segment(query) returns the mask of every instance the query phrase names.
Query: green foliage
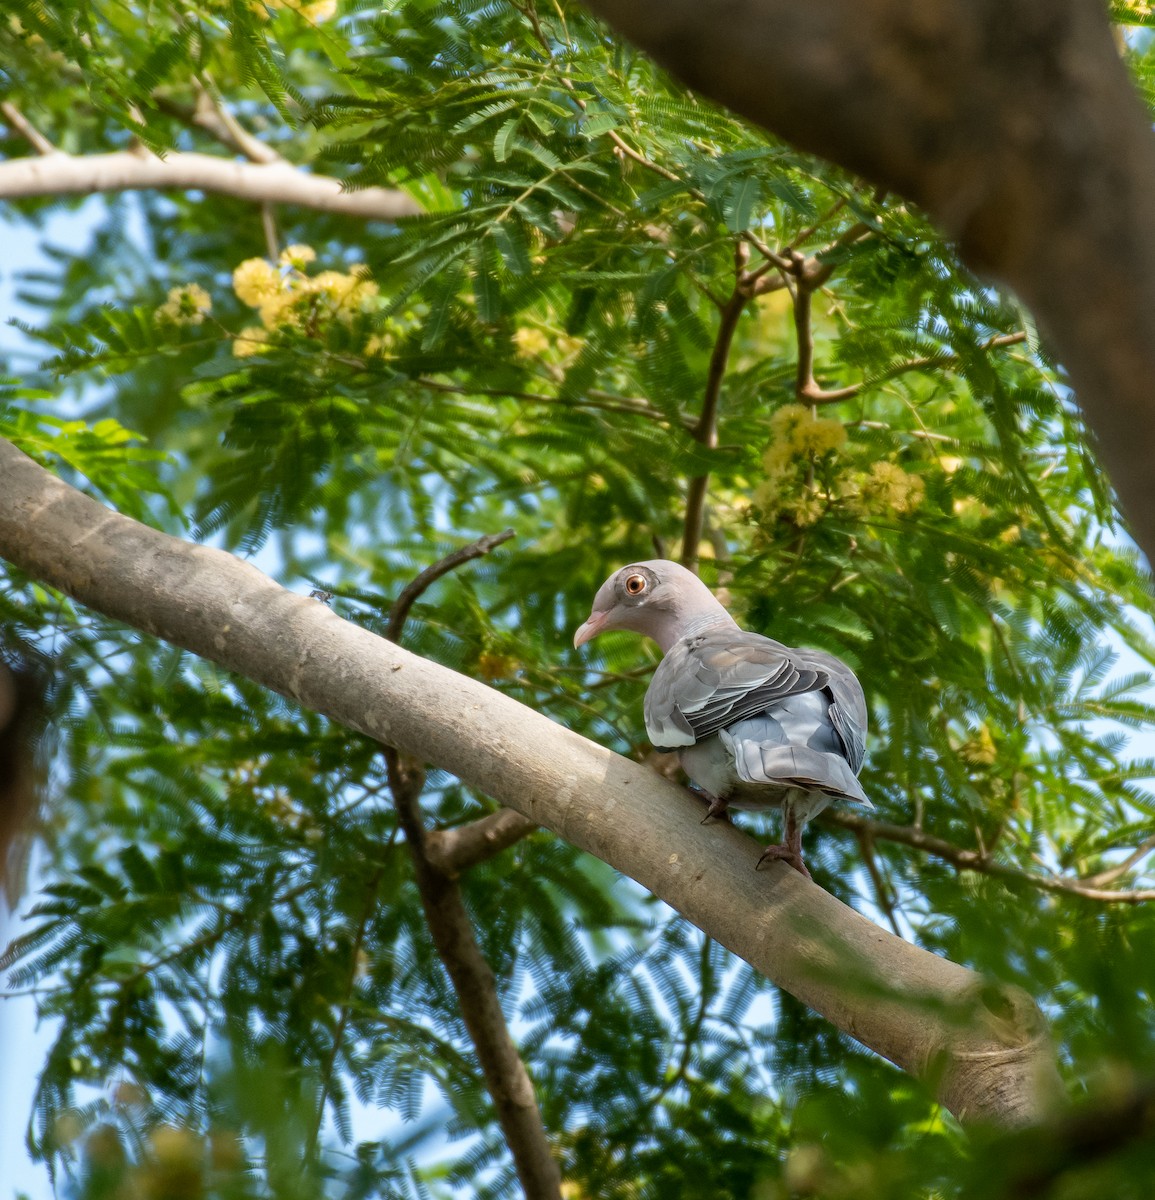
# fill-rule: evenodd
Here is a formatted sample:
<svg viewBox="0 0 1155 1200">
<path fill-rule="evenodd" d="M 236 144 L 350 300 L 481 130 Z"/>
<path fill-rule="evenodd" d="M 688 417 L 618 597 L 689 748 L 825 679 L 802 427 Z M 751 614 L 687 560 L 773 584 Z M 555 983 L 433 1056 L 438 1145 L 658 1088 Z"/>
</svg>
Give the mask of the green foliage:
<svg viewBox="0 0 1155 1200">
<path fill-rule="evenodd" d="M 1020 307 L 968 275 L 920 215 L 688 95 L 574 6 L 411 0 L 311 17 L 289 5 L 163 3 L 10 4 L 0 27 L 3 90 L 65 151 L 90 155 L 141 141 L 158 150 L 219 150 L 189 115 L 209 93 L 288 159 L 362 186 L 403 187 L 426 211 L 397 225 L 277 208 L 272 237 L 317 252 L 233 273 L 270 250 L 259 210 L 199 194 L 111 198 L 94 221 L 91 251 L 28 281 L 49 351 L 40 377 L 2 395 L 0 433 L 125 512 L 251 555 L 291 588 L 326 587 L 339 614 L 379 630 L 390 601 L 420 569 L 475 535 L 513 526 L 517 541 L 438 584 L 415 608 L 405 641 L 627 755 L 647 753 L 640 706 L 654 651 L 622 637 L 576 655 L 569 642 L 598 584 L 622 562 L 679 552 L 688 478 L 710 475 L 703 570 L 748 627 L 841 654 L 864 680 L 873 719 L 864 784 L 886 820 L 990 857 L 1004 875 L 971 874 L 898 843 L 818 828 L 809 858 L 821 885 L 926 946 L 1030 990 L 1052 1021 L 1071 1091 L 1106 1096 L 1155 1071 L 1149 911 L 1037 889 L 1030 878 L 1109 873 L 1152 834 L 1154 763 L 1133 758 L 1122 732 L 1151 727 L 1147 674 L 1116 677 L 1117 650 L 1155 665 L 1150 576 L 1129 545 L 1073 403 Z M 0 622 L 20 646 L 53 661 L 55 728 L 43 888 L 2 964 L 58 1026 L 29 1131 L 34 1152 L 73 1174 L 70 1194 L 222 1197 L 511 1195 L 515 1179 L 447 977 L 433 953 L 376 747 L 255 687 L 92 615 L 12 572 L 0 577 Z M 919 1087 L 867 1055 L 604 867 L 541 832 L 466 874 L 464 893 L 574 1196 L 1011 1195 L 1034 1154 L 1055 1165 L 1043 1185 L 1069 1195 L 1139 1195 L 1127 1180 L 1153 1165 L 1139 1142 L 1070 1164 L 1027 1139 L 982 1157 Z M 743 305 L 721 390 L 717 445 L 693 437 L 737 264 L 758 268 L 761 246 L 811 255 L 832 272 L 813 302 L 814 372 L 823 389 L 858 388 L 843 401 L 799 414 L 791 294 L 778 286 Z M 435 772 L 421 800 L 431 825 L 463 825 L 492 804 Z M 1136 858 L 1111 886 L 1153 886 L 1148 859 Z M 12 206 L 34 225 L 61 200 Z"/>
</svg>

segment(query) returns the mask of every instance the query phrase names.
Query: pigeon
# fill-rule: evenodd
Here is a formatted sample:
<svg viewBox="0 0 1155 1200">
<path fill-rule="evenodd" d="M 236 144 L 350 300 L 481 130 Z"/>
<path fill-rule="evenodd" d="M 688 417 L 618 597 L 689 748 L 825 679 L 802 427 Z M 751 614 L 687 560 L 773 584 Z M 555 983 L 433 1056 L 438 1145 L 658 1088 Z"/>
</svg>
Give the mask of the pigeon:
<svg viewBox="0 0 1155 1200">
<path fill-rule="evenodd" d="M 710 804 L 706 817 L 728 817 L 727 809 L 783 808 L 783 842 L 767 847 L 757 862 L 784 861 L 809 878 L 801 843 L 803 826 L 836 799 L 874 808 L 857 779 L 864 757 L 868 714 L 861 685 L 849 667 L 833 655 L 819 650 L 793 648 L 741 628 L 694 573 L 670 560 L 649 560 L 622 567 L 598 589 L 589 618 L 574 632 L 575 648 L 608 630 L 627 630 L 652 638 L 664 654 L 645 696 L 644 717 L 648 736 L 657 750 L 677 750 L 683 769 Z"/>
</svg>

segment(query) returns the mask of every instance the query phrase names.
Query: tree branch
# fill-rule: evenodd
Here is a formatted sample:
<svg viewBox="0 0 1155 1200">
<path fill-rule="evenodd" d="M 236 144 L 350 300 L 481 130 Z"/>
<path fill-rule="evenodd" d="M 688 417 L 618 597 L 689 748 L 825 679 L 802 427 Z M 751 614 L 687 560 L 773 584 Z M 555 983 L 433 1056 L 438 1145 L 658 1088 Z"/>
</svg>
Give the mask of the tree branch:
<svg viewBox="0 0 1155 1200">
<path fill-rule="evenodd" d="M 720 322 L 709 362 L 701 412 L 698 421 L 690 432 L 698 443 L 711 448 L 717 447 L 717 428 L 721 391 L 733 338 L 742 314 L 752 295 L 751 273 L 746 271 L 748 248 L 745 241 L 739 240 L 735 246 L 735 287 L 721 310 Z M 704 474 L 691 479 L 688 487 L 683 528 L 682 565 L 696 571 L 702 534 L 709 475 Z"/>
<path fill-rule="evenodd" d="M 287 592 L 250 564 L 217 549 L 184 543 L 113 512 L 57 479 L 8 443 L 0 441 L 0 553 L 24 571 L 105 615 L 190 650 L 369 737 L 432 763 L 627 874 L 809 1007 L 896 1065 L 928 1081 L 943 1104 L 961 1119 L 1016 1125 L 1036 1121 L 1063 1096 L 1045 1023 L 1031 998 L 1015 987 L 995 983 L 882 930 L 785 865 L 754 871 L 760 848 L 728 823 L 703 829 L 700 802 L 644 767 L 598 746 L 485 685 L 414 655 L 345 621 L 319 602 Z"/>
<path fill-rule="evenodd" d="M 514 1043 L 502 1011 L 495 977 L 481 950 L 455 876 L 441 869 L 428 852 L 431 836 L 425 827 L 419 801 L 426 777 L 420 762 L 402 753 L 391 744 L 382 745 L 395 807 L 414 865 L 415 878 L 433 943 L 453 986 L 461 1012 L 527 1200 L 561 1200 L 560 1172 L 552 1154 L 530 1077 Z M 411 606 L 433 583 L 457 567 L 484 554 L 515 536 L 513 529 L 483 537 L 447 555 L 420 573 L 400 594 L 392 607 L 384 635 L 389 641 L 399 643 Z"/>
<path fill-rule="evenodd" d="M 337 179 L 312 174 L 283 161 L 258 164 L 193 152 L 172 152 L 163 159 L 146 152 L 119 152 L 78 156 L 57 152 L 41 156 L 0 161 L 0 199 L 9 199 L 145 189 L 172 190 L 199 190 L 257 203 L 290 204 L 363 219 L 391 220 L 420 213 L 422 208 L 404 192 L 377 187 L 345 192 Z"/>
<path fill-rule="evenodd" d="M 892 0 L 589 0 L 588 5 L 693 87 L 807 151 L 814 152 L 918 203 L 958 245 L 966 264 L 1011 286 L 1030 306 L 1065 366 L 1138 541 L 1155 561 L 1155 418 L 1155 205 L 1155 142 L 1149 116 L 1129 83 L 1100 0 L 947 0 L 932 6 Z"/>
<path fill-rule="evenodd" d="M 0 116 L 9 127 L 25 139 L 41 156 L 52 155 L 58 152 L 53 143 L 32 124 L 15 105 L 8 101 L 2 101 L 0 105 Z"/>
<path fill-rule="evenodd" d="M 535 831 L 539 825 L 509 808 L 501 808 L 465 825 L 449 829 L 430 831 L 426 837 L 426 854 L 431 864 L 447 876 L 455 877 L 472 867 L 488 860 Z"/>
<path fill-rule="evenodd" d="M 1138 848 L 1125 864 L 1087 879 L 1043 875 L 999 862 L 977 850 L 964 849 L 913 826 L 904 826 L 878 821 L 841 809 L 828 809 L 819 820 L 853 831 L 859 836 L 896 842 L 925 852 L 962 870 L 968 870 L 1023 884 L 1048 892 L 1071 895 L 1098 902 L 1120 904 L 1135 904 L 1155 900 L 1155 889 L 1114 890 L 1095 885 L 1117 877 L 1155 847 L 1155 839 L 1151 839 Z"/>
<path fill-rule="evenodd" d="M 402 590 L 391 608 L 383 636 L 391 641 L 398 642 L 413 604 L 436 581 L 462 564 L 484 555 L 515 536 L 514 529 L 508 529 L 498 534 L 484 535 L 473 542 L 450 553 L 418 574 L 413 581 Z"/>
</svg>

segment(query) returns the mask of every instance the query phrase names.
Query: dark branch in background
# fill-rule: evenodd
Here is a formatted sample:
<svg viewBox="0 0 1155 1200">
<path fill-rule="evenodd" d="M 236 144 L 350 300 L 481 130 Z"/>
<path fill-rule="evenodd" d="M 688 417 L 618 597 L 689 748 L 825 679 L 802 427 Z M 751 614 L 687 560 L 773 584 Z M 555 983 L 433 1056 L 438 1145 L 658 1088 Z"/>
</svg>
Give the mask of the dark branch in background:
<svg viewBox="0 0 1155 1200">
<path fill-rule="evenodd" d="M 383 634 L 388 640 L 399 642 L 406 621 L 413 604 L 433 583 L 462 564 L 482 556 L 515 536 L 513 529 L 508 529 L 498 534 L 486 535 L 467 545 L 452 552 L 421 572 L 400 594 L 392 606 Z"/>
<path fill-rule="evenodd" d="M 560 1200 L 560 1174 L 548 1141 L 531 1080 L 510 1033 L 501 1008 L 495 977 L 479 946 L 456 877 L 472 858 L 460 852 L 454 870 L 445 870 L 430 851 L 434 836 L 426 830 L 419 801 L 425 780 L 424 766 L 390 746 L 382 745 L 389 781 L 399 821 L 413 860 L 415 878 L 433 943 L 454 987 L 458 1003 L 526 1197 L 530 1200 Z M 513 529 L 483 537 L 427 567 L 404 589 L 393 604 L 384 637 L 399 643 L 412 605 L 436 581 L 464 563 L 482 556 L 514 536 Z M 508 846 L 535 827 L 523 817 L 521 828 L 498 813 L 455 832 L 457 848 L 479 843 L 491 848 L 496 840 L 486 835 L 502 827 Z M 444 839 L 437 847 L 444 852 Z"/>
<path fill-rule="evenodd" d="M 22 830 L 34 812 L 37 790 L 36 746 L 45 718 L 45 679 L 17 655 L 0 654 L 0 885 L 5 890 L 10 905 L 14 902 L 22 873 L 23 845 Z"/>
<path fill-rule="evenodd" d="M 1155 888 L 1126 890 L 1105 888 L 1101 885 L 1119 877 L 1155 849 L 1155 838 L 1148 839 L 1120 865 L 1085 879 L 1039 874 L 996 861 L 986 852 L 962 848 L 913 826 L 903 826 L 866 818 L 842 809 L 828 809 L 818 820 L 853 831 L 860 839 L 891 841 L 923 851 L 961 870 L 968 870 L 1031 886 L 1040 890 L 1110 904 L 1136 904 L 1155 900 Z"/>
</svg>

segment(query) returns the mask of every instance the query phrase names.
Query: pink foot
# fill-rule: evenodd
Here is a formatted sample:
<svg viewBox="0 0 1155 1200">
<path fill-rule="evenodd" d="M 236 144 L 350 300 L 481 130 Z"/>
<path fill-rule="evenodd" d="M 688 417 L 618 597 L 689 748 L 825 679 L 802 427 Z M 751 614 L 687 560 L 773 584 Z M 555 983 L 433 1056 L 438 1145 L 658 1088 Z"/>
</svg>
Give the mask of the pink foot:
<svg viewBox="0 0 1155 1200">
<path fill-rule="evenodd" d="M 756 865 L 756 871 L 764 862 L 773 861 L 782 861 L 791 866 L 801 874 L 808 879 L 812 878 L 808 869 L 805 865 L 800 851 L 796 851 L 786 844 L 774 844 L 765 848 Z"/>
</svg>

